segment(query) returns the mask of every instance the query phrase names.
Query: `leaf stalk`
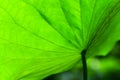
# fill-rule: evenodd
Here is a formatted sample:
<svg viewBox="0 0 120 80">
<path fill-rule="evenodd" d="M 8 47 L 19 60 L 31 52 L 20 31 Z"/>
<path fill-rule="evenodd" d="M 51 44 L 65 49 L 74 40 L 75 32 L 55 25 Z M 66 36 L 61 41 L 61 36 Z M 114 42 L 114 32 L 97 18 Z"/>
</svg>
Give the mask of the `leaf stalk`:
<svg viewBox="0 0 120 80">
<path fill-rule="evenodd" d="M 87 80 L 88 78 L 88 74 L 87 65 L 86 58 L 86 54 L 87 50 L 83 50 L 81 53 L 82 59 L 83 71 L 83 80 Z"/>
</svg>

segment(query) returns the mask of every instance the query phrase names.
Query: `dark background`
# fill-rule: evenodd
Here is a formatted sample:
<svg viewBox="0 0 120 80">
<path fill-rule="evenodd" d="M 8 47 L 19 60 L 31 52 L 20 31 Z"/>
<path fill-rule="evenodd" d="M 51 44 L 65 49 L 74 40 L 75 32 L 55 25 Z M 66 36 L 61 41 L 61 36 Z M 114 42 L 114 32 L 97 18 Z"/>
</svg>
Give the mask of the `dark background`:
<svg viewBox="0 0 120 80">
<path fill-rule="evenodd" d="M 88 76 L 89 74 L 88 79 L 91 80 L 120 80 L 120 41 L 118 41 L 114 47 L 110 52 L 108 55 L 104 56 L 96 56 L 95 58 L 91 58 L 87 60 L 88 72 Z M 82 80 L 82 66 L 77 65 L 79 66 L 75 67 L 72 69 L 68 71 L 61 73 L 53 75 L 50 76 L 44 79 L 45 80 Z"/>
</svg>

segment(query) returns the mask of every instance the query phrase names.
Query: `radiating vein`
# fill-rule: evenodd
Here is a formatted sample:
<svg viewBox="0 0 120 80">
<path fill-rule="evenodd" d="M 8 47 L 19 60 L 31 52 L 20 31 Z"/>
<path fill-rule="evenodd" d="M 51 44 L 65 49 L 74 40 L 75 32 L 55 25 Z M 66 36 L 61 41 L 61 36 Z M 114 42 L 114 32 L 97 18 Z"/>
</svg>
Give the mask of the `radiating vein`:
<svg viewBox="0 0 120 80">
<path fill-rule="evenodd" d="M 101 18 L 103 18 L 106 11 L 108 9 L 111 2 L 107 5 L 106 6 L 104 10 L 100 16 L 97 22 L 97 25 L 94 24 L 93 27 L 95 25 L 98 29 L 98 26 L 97 26 L 101 20 Z M 95 32 L 96 28 L 91 35 L 90 39 L 89 37 L 88 47 L 90 47 L 90 45 L 91 45 L 93 40 L 92 40 L 94 35 L 94 38 L 97 32 L 96 30 Z M 92 25 L 91 26 L 92 28 Z"/>
<path fill-rule="evenodd" d="M 81 38 L 83 42 L 81 43 L 84 43 L 85 39 L 84 41 L 84 26 L 82 20 L 82 10 L 81 12 L 82 9 L 81 4 L 82 0 L 79 0 L 79 5 L 80 13 L 79 11 L 80 17 L 79 15 L 80 19 L 80 25 L 81 23 L 80 27 L 82 28 L 81 33 Z M 85 44 L 83 44 L 83 45 L 84 45 Z"/>
<path fill-rule="evenodd" d="M 93 39 L 92 37 L 91 43 L 95 42 L 94 43 L 95 45 L 96 41 L 95 41 L 99 36 L 100 38 L 100 35 L 102 36 L 104 32 L 107 27 L 108 29 L 110 25 L 108 25 L 108 22 L 112 20 L 112 19 L 120 10 L 120 1 L 118 2 L 109 10 L 107 11 L 110 11 L 109 15 L 106 15 L 102 21 L 101 20 L 100 24 L 98 24 L 96 31 L 94 34 Z M 114 11 L 117 7 L 118 9 L 119 10 Z M 89 47 L 92 47 L 93 43 L 92 45 Z M 104 14 L 104 13 L 103 12 L 103 14 Z M 110 23 L 109 22 L 109 24 L 110 24 Z M 102 34 L 102 35 L 101 35 L 101 34 Z"/>
<path fill-rule="evenodd" d="M 40 72 L 42 72 L 46 70 L 47 71 L 43 73 L 50 73 L 51 74 L 53 70 L 56 70 L 54 69 L 58 70 L 59 69 L 59 65 L 61 65 L 62 62 L 62 65 L 61 67 L 65 67 L 64 68 L 66 67 L 64 66 L 69 67 L 65 65 L 67 65 L 67 63 L 71 63 L 68 65 L 71 66 L 74 64 L 76 64 L 75 60 L 76 61 L 77 60 L 72 59 L 74 60 L 65 60 L 68 62 L 65 63 L 63 63 L 63 61 L 59 61 L 58 59 L 58 62 L 60 63 L 53 65 L 54 63 L 47 64 L 50 65 L 49 67 L 45 68 L 42 70 L 28 73 L 27 75 L 22 76 L 19 78 L 16 79 L 18 80 L 23 79 L 27 77 L 31 76 L 35 74 L 39 75 L 43 74 L 42 75 L 44 74 Z"/>
<path fill-rule="evenodd" d="M 69 53 L 75 52 L 79 52 L 77 51 L 60 51 L 48 50 L 37 48 L 25 45 L 13 42 L 9 41 L 6 39 L 0 37 L 0 39 L 8 42 L 7 44 L 9 44 L 21 46 L 28 48 L 29 48 L 41 51 L 50 52 L 58 52 L 62 53 L 71 52 Z"/>
<path fill-rule="evenodd" d="M 76 39 L 76 40 L 79 44 L 80 47 L 83 47 L 80 45 L 82 45 L 79 41 L 79 40 L 76 34 L 74 28 L 73 30 L 72 25 L 69 19 L 68 19 L 66 11 L 62 5 L 62 4 L 61 0 L 59 0 L 60 6 L 64 15 L 65 18 L 69 26 L 72 30 Z M 75 26 L 74 24 L 73 28 Z"/>
<path fill-rule="evenodd" d="M 50 43 L 61 47 L 69 50 L 73 50 L 75 49 L 68 48 L 64 46 L 57 44 L 41 36 L 29 30 L 15 21 L 14 17 L 2 7 L 0 7 L 1 8 L 10 16 L 16 25 L 18 25 L 18 27 L 20 27 L 24 29 L 26 31 L 27 31 L 32 34 L 39 38 L 49 42 Z"/>
<path fill-rule="evenodd" d="M 55 30 L 66 40 L 75 47 L 79 49 L 79 46 L 74 43 L 69 39 L 68 39 L 58 30 L 57 30 L 48 18 L 35 6 L 22 0 L 24 2 L 27 4 L 33 6 L 31 7 L 35 7 L 33 8 L 37 10 L 36 11 L 40 14 L 40 17 L 41 15 L 43 19 Z"/>
<path fill-rule="evenodd" d="M 95 10 L 96 6 L 96 4 L 97 0 L 95 0 L 95 1 L 93 5 L 92 15 L 88 26 L 89 26 L 90 29 L 88 31 L 88 39 L 90 39 L 89 38 L 91 31 L 90 31 L 92 27 L 92 23 Z M 90 42 L 91 41 L 88 40 L 87 47 L 89 46 Z"/>
<path fill-rule="evenodd" d="M 120 10 L 120 6 L 119 6 L 120 4 L 120 2 L 114 6 L 111 10 L 109 15 L 107 16 L 106 17 L 103 21 L 104 22 L 100 22 L 104 24 L 101 25 L 100 23 L 101 27 L 97 30 L 96 36 L 93 41 L 94 43 L 95 45 L 97 41 L 95 40 L 102 36 L 103 34 L 104 36 L 104 31 L 109 29 L 111 27 L 109 27 L 111 23 L 114 16 L 117 15 L 117 14 Z M 119 7 L 116 11 L 115 12 L 115 7 L 116 9 L 118 5 Z M 102 35 L 100 35 L 101 33 Z M 99 26 L 99 25 L 98 24 L 98 26 Z M 106 38 L 107 38 L 107 37 L 106 36 Z"/>
</svg>

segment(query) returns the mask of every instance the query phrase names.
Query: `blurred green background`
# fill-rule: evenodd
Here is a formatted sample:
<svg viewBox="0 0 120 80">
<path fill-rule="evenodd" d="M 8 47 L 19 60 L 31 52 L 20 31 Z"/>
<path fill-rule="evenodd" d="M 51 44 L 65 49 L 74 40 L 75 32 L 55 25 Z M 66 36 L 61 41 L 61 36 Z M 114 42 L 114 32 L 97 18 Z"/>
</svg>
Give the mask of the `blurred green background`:
<svg viewBox="0 0 120 80">
<path fill-rule="evenodd" d="M 114 47 L 110 52 L 108 55 L 104 56 L 97 56 L 93 58 L 89 58 L 87 61 L 88 71 L 88 80 L 120 80 L 120 41 L 118 41 Z M 82 80 L 82 65 L 80 64 L 78 65 L 72 69 L 68 71 L 58 74 L 53 75 L 46 78 L 43 80 Z"/>
</svg>

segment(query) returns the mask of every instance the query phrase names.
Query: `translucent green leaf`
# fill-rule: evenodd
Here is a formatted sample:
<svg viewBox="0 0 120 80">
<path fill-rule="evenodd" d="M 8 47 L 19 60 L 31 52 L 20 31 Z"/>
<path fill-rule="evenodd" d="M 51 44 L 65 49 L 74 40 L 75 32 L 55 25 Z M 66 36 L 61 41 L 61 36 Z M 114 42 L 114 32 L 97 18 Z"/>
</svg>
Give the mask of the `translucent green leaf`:
<svg viewBox="0 0 120 80">
<path fill-rule="evenodd" d="M 50 75 L 65 71 L 71 68 L 80 61 L 81 57 L 80 54 L 82 50 L 86 49 L 87 51 L 87 55 L 88 57 L 98 55 L 104 55 L 108 53 L 115 43 L 116 41 L 120 39 L 120 1 L 118 0 L 0 0 L 0 80 L 39 80 L 44 78 Z"/>
</svg>

